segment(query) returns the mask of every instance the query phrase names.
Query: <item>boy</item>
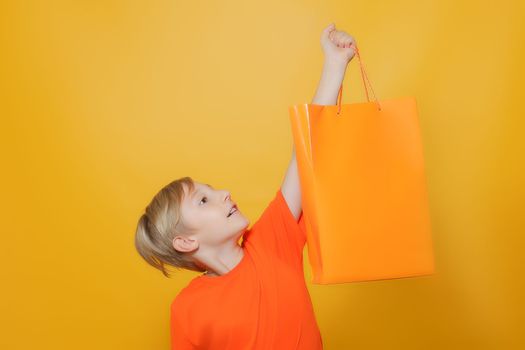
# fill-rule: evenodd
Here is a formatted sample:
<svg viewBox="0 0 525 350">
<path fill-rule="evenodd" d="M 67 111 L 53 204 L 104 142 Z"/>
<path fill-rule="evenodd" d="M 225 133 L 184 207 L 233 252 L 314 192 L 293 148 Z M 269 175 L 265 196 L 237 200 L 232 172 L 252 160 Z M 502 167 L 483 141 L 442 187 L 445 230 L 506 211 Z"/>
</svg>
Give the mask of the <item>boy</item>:
<svg viewBox="0 0 525 350">
<path fill-rule="evenodd" d="M 248 230 L 249 222 L 232 200 L 229 193 L 184 177 L 169 184 L 156 195 L 139 221 L 135 241 L 138 252 L 145 260 L 168 276 L 165 265 L 188 269 L 205 273 L 195 278 L 176 296 L 171 305 L 171 337 L 172 349 L 284 349 L 322 349 L 322 341 L 303 273 L 303 250 L 306 238 L 301 206 L 301 193 L 294 148 L 283 184 L 254 225 Z M 347 65 L 355 53 L 355 39 L 343 31 L 337 31 L 333 22 L 322 31 L 321 44 L 325 57 L 322 75 L 312 104 L 335 105 Z M 243 237 L 242 245 L 237 243 Z"/>
</svg>

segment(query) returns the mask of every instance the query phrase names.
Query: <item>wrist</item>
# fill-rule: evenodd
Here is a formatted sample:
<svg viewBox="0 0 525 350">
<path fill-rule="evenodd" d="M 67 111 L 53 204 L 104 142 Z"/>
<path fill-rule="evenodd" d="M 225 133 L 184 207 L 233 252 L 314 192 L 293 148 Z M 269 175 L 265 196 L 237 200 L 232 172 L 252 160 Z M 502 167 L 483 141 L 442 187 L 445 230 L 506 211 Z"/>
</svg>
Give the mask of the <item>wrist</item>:
<svg viewBox="0 0 525 350">
<path fill-rule="evenodd" d="M 322 73 L 320 81 L 320 85 L 321 85 L 330 89 L 336 89 L 338 90 L 344 79 L 345 74 L 346 66 L 341 64 L 333 64 L 329 62 L 325 62 Z"/>
<path fill-rule="evenodd" d="M 329 61 L 325 61 L 322 72 L 321 81 L 322 81 L 329 85 L 335 84 L 336 85 L 340 85 L 344 78 L 346 70 L 346 65 L 338 63 L 334 63 Z"/>
<path fill-rule="evenodd" d="M 327 72 L 331 74 L 344 74 L 345 71 L 347 66 L 347 63 L 340 60 L 334 59 L 325 59 L 323 66 L 323 71 Z"/>
</svg>

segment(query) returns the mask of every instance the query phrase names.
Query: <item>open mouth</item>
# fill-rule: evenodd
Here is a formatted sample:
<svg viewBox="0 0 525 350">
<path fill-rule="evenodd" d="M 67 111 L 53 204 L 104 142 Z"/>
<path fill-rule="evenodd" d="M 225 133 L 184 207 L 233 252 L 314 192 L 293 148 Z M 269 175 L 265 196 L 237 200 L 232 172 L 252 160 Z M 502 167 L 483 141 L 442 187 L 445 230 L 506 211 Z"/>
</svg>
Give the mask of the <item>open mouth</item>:
<svg viewBox="0 0 525 350">
<path fill-rule="evenodd" d="M 236 205 L 234 205 L 230 210 L 229 214 L 226 216 L 229 217 L 234 214 L 238 212 L 238 209 Z"/>
</svg>

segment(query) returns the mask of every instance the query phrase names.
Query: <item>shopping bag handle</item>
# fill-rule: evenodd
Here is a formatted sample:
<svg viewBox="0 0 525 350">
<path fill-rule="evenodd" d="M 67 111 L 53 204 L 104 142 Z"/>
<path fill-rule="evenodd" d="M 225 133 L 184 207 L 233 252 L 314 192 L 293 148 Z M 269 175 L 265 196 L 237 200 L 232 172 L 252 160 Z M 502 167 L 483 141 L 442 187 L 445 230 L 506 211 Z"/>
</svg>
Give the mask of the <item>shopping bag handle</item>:
<svg viewBox="0 0 525 350">
<path fill-rule="evenodd" d="M 381 107 L 370 82 L 367 76 L 360 56 L 360 52 L 357 46 L 358 45 L 353 44 L 359 62 L 361 73 L 363 83 L 368 103 L 369 102 L 370 102 L 369 94 L 365 80 L 365 77 L 368 83 L 376 101 L 379 111 L 381 111 Z M 338 95 L 338 103 L 337 101 L 338 108 L 337 115 L 341 114 L 340 113 L 341 107 L 342 93 L 343 85 L 341 82 L 341 84 Z"/>
</svg>

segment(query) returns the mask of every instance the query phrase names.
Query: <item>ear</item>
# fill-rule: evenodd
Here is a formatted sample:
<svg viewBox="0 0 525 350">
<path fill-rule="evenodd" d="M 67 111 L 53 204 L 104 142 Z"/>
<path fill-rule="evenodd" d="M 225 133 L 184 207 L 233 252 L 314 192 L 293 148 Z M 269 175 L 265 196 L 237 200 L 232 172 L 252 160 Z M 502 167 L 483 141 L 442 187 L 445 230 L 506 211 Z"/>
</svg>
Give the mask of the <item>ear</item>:
<svg viewBox="0 0 525 350">
<path fill-rule="evenodd" d="M 176 250 L 180 252 L 189 252 L 194 250 L 198 248 L 199 244 L 197 240 L 192 238 L 182 236 L 178 235 L 180 236 L 177 236 L 173 239 L 172 244 L 175 249 Z"/>
</svg>

